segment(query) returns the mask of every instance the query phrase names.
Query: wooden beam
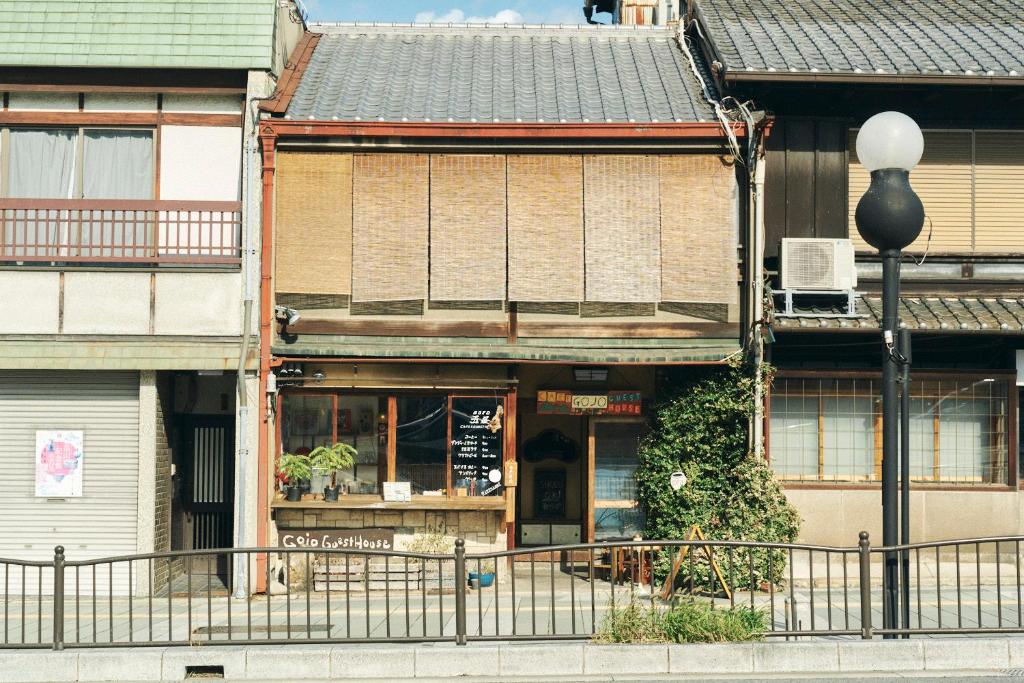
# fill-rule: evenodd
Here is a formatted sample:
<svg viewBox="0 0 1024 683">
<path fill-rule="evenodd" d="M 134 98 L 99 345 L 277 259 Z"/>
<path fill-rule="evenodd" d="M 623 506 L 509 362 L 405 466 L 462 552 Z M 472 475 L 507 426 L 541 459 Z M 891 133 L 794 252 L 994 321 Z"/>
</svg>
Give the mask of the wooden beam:
<svg viewBox="0 0 1024 683">
<path fill-rule="evenodd" d="M 57 125 L 80 126 L 104 125 L 141 126 L 155 126 L 159 124 L 222 127 L 242 127 L 242 114 L 168 113 L 110 112 L 71 111 L 65 112 L 19 111 L 8 110 L 0 112 L 0 124 L 17 125 Z"/>
<path fill-rule="evenodd" d="M 286 120 L 277 118 L 267 122 L 279 137 L 303 137 L 308 136 L 331 137 L 478 138 L 499 139 L 661 139 L 724 138 L 724 132 L 718 123 L 697 122 L 669 123 L 464 123 L 438 122 L 346 122 Z M 734 123 L 733 133 L 741 138 L 744 134 L 744 126 Z"/>
<path fill-rule="evenodd" d="M 508 322 L 426 322 L 419 320 L 343 320 L 303 319 L 294 325 L 289 326 L 288 331 L 297 334 L 324 334 L 358 336 L 401 336 L 436 337 L 507 337 Z"/>
<path fill-rule="evenodd" d="M 676 323 L 654 322 L 619 323 L 538 323 L 520 321 L 518 325 L 518 338 L 563 338 L 586 337 L 635 338 L 739 338 L 739 325 L 735 323 Z"/>
<path fill-rule="evenodd" d="M 338 320 L 304 318 L 288 329 L 294 334 L 323 334 L 361 336 L 470 337 L 509 338 L 510 326 L 508 321 L 496 322 L 483 321 L 429 322 L 420 319 L 402 320 L 385 319 L 367 320 L 350 319 Z M 627 338 L 635 339 L 682 338 L 737 338 L 739 329 L 737 324 L 709 323 L 528 323 L 518 322 L 516 339 L 529 338 Z"/>
</svg>

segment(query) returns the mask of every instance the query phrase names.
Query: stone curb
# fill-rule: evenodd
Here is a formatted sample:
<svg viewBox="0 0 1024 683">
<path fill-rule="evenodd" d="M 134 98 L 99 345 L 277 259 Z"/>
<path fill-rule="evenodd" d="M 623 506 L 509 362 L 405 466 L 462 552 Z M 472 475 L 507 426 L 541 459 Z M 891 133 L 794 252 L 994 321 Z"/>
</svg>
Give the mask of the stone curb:
<svg viewBox="0 0 1024 683">
<path fill-rule="evenodd" d="M 531 676 L 656 675 L 710 676 L 752 674 L 767 676 L 814 673 L 933 673 L 947 671 L 994 671 L 1024 665 L 1024 638 L 943 638 L 926 640 L 771 642 L 695 645 L 606 645 L 576 642 L 472 643 L 464 648 L 449 644 L 356 644 L 340 646 L 284 645 L 237 647 L 134 648 L 53 652 L 46 650 L 0 651 L 0 683 L 35 683 L 39 681 L 93 683 L 121 680 L 182 681 L 189 666 L 223 667 L 224 680 L 286 680 L 290 681 L 434 679 L 464 677 L 500 679 Z"/>
</svg>

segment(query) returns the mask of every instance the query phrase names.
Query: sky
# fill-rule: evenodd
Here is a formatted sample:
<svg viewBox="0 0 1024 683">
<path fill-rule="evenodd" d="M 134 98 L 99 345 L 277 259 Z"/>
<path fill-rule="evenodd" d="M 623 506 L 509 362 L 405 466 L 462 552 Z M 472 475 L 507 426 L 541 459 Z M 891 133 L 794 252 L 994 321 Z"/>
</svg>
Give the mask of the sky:
<svg viewBox="0 0 1024 683">
<path fill-rule="evenodd" d="M 583 0 L 301 0 L 308 12 L 310 21 L 452 22 L 539 23 L 580 23 L 583 19 L 582 10 Z"/>
</svg>

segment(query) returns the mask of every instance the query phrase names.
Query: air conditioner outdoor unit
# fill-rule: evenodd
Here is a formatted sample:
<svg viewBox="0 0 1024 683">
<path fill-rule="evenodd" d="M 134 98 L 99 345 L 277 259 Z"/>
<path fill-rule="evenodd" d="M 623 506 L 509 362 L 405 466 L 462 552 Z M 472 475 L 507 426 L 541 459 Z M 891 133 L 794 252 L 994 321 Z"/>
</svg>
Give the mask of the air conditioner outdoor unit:
<svg viewBox="0 0 1024 683">
<path fill-rule="evenodd" d="M 781 261 L 781 289 L 825 292 L 834 291 L 847 291 L 855 289 L 857 285 L 854 248 L 850 239 L 790 238 L 786 238 L 782 240 Z"/>
</svg>

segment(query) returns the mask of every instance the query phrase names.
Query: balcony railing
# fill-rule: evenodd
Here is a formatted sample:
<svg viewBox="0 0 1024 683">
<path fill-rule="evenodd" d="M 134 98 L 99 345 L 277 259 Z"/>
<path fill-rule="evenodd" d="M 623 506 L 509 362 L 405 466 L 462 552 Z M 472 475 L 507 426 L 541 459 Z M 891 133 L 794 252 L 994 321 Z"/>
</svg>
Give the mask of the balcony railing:
<svg viewBox="0 0 1024 683">
<path fill-rule="evenodd" d="M 241 259 L 241 202 L 145 200 L 0 199 L 0 263 L 64 264 L 77 265 L 102 263 L 144 264 L 237 265 Z"/>
</svg>

